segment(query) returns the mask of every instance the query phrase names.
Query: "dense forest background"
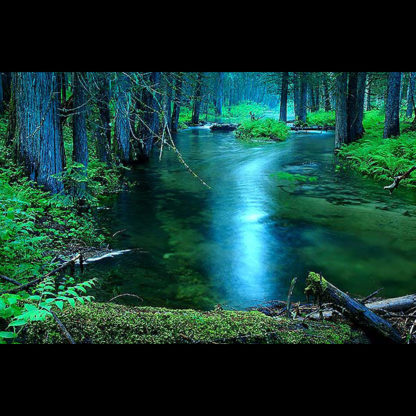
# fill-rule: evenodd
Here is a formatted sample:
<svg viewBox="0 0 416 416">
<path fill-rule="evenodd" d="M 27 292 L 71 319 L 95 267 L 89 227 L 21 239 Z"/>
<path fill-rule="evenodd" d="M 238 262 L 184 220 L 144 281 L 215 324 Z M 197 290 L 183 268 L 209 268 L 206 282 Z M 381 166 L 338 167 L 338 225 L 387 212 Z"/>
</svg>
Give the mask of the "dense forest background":
<svg viewBox="0 0 416 416">
<path fill-rule="evenodd" d="M 73 168 L 87 177 L 89 161 L 95 160 L 108 165 L 142 162 L 148 159 L 153 148 L 174 147 L 172 134 L 185 125 L 197 125 L 203 120 L 210 120 L 226 115 L 241 103 L 257 103 L 279 110 L 282 123 L 288 121 L 288 111 L 297 121 L 306 123 L 308 113 L 336 111 L 336 147 L 353 142 L 362 137 L 364 111 L 385 108 L 384 138 L 400 135 L 400 110 L 410 119 L 414 111 L 415 73 L 392 72 L 388 73 L 345 72 L 341 73 L 324 72 L 318 73 L 227 73 L 223 72 L 201 73 L 167 73 L 161 72 L 143 73 L 25 72 L 4 72 L 0 85 L 0 110 L 6 135 L 5 145 L 17 162 L 21 163 L 30 178 L 54 193 L 63 192 L 66 182 L 58 177 Z M 77 192 L 84 192 L 86 186 L 79 184 Z"/>
</svg>

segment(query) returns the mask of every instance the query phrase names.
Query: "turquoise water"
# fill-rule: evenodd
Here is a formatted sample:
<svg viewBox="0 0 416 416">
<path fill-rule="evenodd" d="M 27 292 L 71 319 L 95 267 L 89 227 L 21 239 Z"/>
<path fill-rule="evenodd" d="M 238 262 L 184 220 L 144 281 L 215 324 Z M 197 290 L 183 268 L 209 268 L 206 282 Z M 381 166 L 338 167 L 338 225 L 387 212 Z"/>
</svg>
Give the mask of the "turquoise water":
<svg viewBox="0 0 416 416">
<path fill-rule="evenodd" d="M 139 183 L 129 192 L 124 193 L 99 216 L 102 226 L 114 233 L 120 230 L 127 230 L 118 236 L 113 249 L 141 249 L 87 265 L 88 276 L 99 276 L 98 300 L 107 300 L 120 293 L 136 294 L 143 299 L 142 305 L 209 309 L 220 303 L 229 308 L 245 308 L 268 300 L 285 299 L 292 277 L 299 277 L 294 296 L 303 300 L 304 281 L 309 271 L 321 272 L 326 278 L 344 290 L 356 295 L 366 295 L 381 287 L 383 296 L 396 296 L 416 292 L 416 263 L 413 256 L 416 251 L 416 199 L 413 191 L 398 190 L 392 197 L 383 190 L 383 185 L 344 169 L 337 170 L 338 163 L 333 152 L 333 133 L 293 134 L 286 142 L 252 145 L 238 141 L 232 133 L 212 133 L 207 128 L 196 128 L 177 133 L 176 144 L 187 162 L 212 189 L 208 189 L 186 171 L 172 151 L 165 151 L 161 162 L 156 154 L 148 165 L 134 168 L 129 177 Z M 275 172 L 295 173 L 316 178 L 314 182 L 296 184 L 276 178 Z M 126 301 L 135 305 L 138 300 L 131 298 Z"/>
</svg>

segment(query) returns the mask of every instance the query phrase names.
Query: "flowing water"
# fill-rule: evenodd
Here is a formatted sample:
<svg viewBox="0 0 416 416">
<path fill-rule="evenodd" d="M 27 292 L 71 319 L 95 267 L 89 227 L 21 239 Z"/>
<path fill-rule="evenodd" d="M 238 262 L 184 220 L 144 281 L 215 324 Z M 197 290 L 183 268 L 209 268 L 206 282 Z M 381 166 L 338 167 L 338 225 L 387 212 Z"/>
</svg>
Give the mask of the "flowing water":
<svg viewBox="0 0 416 416">
<path fill-rule="evenodd" d="M 292 277 L 299 278 L 293 297 L 303 299 L 304 281 L 308 271 L 320 272 L 338 287 L 355 295 L 366 295 L 381 287 L 383 296 L 396 296 L 416 292 L 416 203 L 415 192 L 401 189 L 391 196 L 383 190 L 383 184 L 364 178 L 348 169 L 339 169 L 334 153 L 334 137 L 332 133 L 294 134 L 284 143 L 249 144 L 236 140 L 234 133 L 212 133 L 208 128 L 194 128 L 178 133 L 176 143 L 185 160 L 212 189 L 208 189 L 186 171 L 172 151 L 165 151 L 161 162 L 156 154 L 149 164 L 134 168 L 129 177 L 138 183 L 130 192 L 122 193 L 100 216 L 102 226 L 113 232 L 127 230 L 119 235 L 113 248 L 121 250 L 141 248 L 87 265 L 88 277 L 99 276 L 100 281 L 97 298 L 104 301 L 120 293 L 136 294 L 143 299 L 142 305 L 210 309 L 219 304 L 229 308 L 245 308 L 269 300 L 286 298 Z M 297 184 L 277 178 L 276 171 L 315 177 L 317 181 Z"/>
</svg>

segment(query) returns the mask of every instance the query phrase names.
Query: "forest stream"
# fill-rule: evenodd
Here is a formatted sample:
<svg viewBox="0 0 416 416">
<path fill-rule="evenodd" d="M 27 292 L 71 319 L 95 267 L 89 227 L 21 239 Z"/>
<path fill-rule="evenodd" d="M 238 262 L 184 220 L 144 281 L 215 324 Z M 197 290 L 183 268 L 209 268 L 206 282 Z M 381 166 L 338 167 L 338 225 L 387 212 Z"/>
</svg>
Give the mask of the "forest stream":
<svg viewBox="0 0 416 416">
<path fill-rule="evenodd" d="M 286 299 L 292 277 L 299 277 L 294 293 L 295 300 L 303 300 L 304 281 L 309 271 L 320 272 L 338 287 L 352 294 L 365 296 L 379 288 L 383 288 L 382 297 L 394 297 L 416 292 L 416 237 L 410 231 L 416 227 L 416 192 L 399 188 L 392 197 L 383 188 L 384 184 L 361 176 L 350 169 L 343 169 L 334 155 L 334 133 L 294 133 L 287 141 L 279 143 L 251 144 L 237 140 L 234 133 L 212 132 L 206 127 L 183 130 L 176 135 L 176 144 L 188 164 L 212 189 L 206 188 L 181 165 L 173 152 L 165 149 L 162 160 L 155 154 L 149 164 L 133 168 L 129 174 L 129 179 L 138 183 L 129 191 L 121 194 L 98 215 L 100 225 L 112 234 L 120 231 L 112 248 L 116 250 L 131 250 L 120 255 L 88 264 L 86 277 L 100 277 L 95 294 L 97 300 L 106 301 L 119 294 L 134 294 L 143 299 L 130 298 L 125 301 L 132 304 L 208 310 L 220 304 L 225 308 L 242 309 L 275 299 Z M 312 177 L 313 181 L 297 183 L 278 178 L 278 171 Z"/>
</svg>

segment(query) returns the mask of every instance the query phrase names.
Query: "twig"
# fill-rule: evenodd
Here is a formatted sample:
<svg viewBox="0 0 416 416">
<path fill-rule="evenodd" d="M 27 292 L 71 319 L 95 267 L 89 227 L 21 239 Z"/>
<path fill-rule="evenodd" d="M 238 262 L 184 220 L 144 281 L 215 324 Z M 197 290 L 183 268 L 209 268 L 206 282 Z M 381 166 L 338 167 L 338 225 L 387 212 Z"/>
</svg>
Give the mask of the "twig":
<svg viewBox="0 0 416 416">
<path fill-rule="evenodd" d="M 114 238 L 119 234 L 123 233 L 123 232 L 127 231 L 127 229 L 123 229 L 123 230 L 118 231 L 112 235 L 112 238 Z"/>
<path fill-rule="evenodd" d="M 291 313 L 291 299 L 293 292 L 295 286 L 297 281 L 297 277 L 293 278 L 295 279 L 292 279 L 288 295 L 287 302 L 287 316 L 290 320 L 292 316 Z"/>
<path fill-rule="evenodd" d="M 6 294 L 17 293 L 23 290 L 25 290 L 35 285 L 36 285 L 45 279 L 53 275 L 58 273 L 70 265 L 75 263 L 77 260 L 81 258 L 82 254 L 79 254 L 73 258 L 47 274 L 39 278 L 37 278 L 25 284 L 22 285 L 21 286 L 19 282 L 19 286 L 15 288 L 8 291 L 2 292 L 0 294 Z"/>
<path fill-rule="evenodd" d="M 410 344 L 412 337 L 414 329 L 416 325 L 416 319 L 413 324 L 409 333 L 408 345 L 409 344 Z"/>
<path fill-rule="evenodd" d="M 15 285 L 20 286 L 21 284 L 21 283 L 15 280 L 3 275 L 0 275 L 0 278 L 6 281 Z"/>
<path fill-rule="evenodd" d="M 142 303 L 143 301 L 144 300 L 140 297 L 136 295 L 132 294 L 122 294 L 117 296 L 116 296 L 109 300 L 109 302 L 111 302 L 119 298 L 124 297 L 133 297 L 141 301 Z"/>
<path fill-rule="evenodd" d="M 391 185 L 387 186 L 384 187 L 385 190 L 389 190 L 389 191 L 391 195 L 394 191 L 399 185 L 401 181 L 409 177 L 412 172 L 416 170 L 416 166 L 415 166 L 410 169 L 404 174 L 399 176 L 394 177 L 394 181 Z"/>
<path fill-rule="evenodd" d="M 50 311 L 54 319 L 60 328 L 62 332 L 71 344 L 76 344 L 76 343 L 64 325 L 53 311 Z"/>
<path fill-rule="evenodd" d="M 385 288 L 381 288 L 376 291 L 372 293 L 361 301 L 359 301 L 363 304 L 367 303 L 369 300 L 373 298 Z"/>
</svg>

